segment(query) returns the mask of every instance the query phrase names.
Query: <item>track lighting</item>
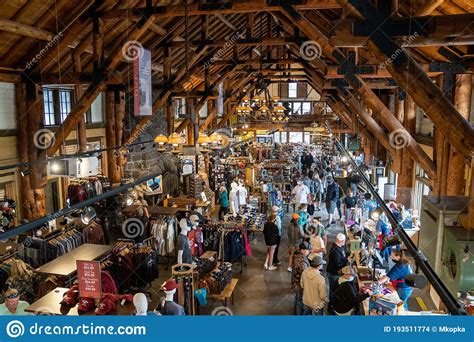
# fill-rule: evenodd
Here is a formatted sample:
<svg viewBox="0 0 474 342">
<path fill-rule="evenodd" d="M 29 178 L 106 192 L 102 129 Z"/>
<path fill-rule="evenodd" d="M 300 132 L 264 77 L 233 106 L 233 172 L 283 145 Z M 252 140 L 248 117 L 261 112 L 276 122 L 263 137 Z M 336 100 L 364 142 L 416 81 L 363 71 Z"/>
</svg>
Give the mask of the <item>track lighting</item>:
<svg viewBox="0 0 474 342">
<path fill-rule="evenodd" d="M 96 217 L 97 215 L 96 210 L 92 207 L 88 206 L 83 209 L 83 212 L 81 216 L 81 220 L 83 224 L 87 225 L 91 223 Z"/>
<path fill-rule="evenodd" d="M 31 174 L 31 171 L 27 168 L 21 171 L 20 172 L 21 176 L 24 177 Z"/>
</svg>

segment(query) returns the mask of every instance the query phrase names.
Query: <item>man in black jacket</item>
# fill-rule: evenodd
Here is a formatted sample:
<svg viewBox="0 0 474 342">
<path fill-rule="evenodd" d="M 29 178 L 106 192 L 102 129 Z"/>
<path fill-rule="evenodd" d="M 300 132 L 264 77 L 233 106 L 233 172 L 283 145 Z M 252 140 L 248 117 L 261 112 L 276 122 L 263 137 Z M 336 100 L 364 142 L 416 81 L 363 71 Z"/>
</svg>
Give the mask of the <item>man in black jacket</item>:
<svg viewBox="0 0 474 342">
<path fill-rule="evenodd" d="M 354 282 L 355 276 L 350 266 L 346 266 L 341 269 L 342 274 L 339 278 L 336 284 L 334 291 L 334 297 L 333 304 L 332 308 L 335 314 L 341 316 L 347 316 L 352 315 L 360 303 L 371 295 L 372 295 L 371 291 L 367 289 L 364 293 L 360 294 L 358 288 Z"/>
<path fill-rule="evenodd" d="M 346 238 L 344 234 L 340 233 L 336 235 L 336 240 L 331 248 L 328 256 L 327 273 L 329 284 L 329 309 L 331 311 L 334 297 L 334 291 L 337 281 L 339 278 L 339 274 L 343 267 L 347 266 L 349 262 L 348 257 L 346 254 L 345 247 Z"/>
</svg>

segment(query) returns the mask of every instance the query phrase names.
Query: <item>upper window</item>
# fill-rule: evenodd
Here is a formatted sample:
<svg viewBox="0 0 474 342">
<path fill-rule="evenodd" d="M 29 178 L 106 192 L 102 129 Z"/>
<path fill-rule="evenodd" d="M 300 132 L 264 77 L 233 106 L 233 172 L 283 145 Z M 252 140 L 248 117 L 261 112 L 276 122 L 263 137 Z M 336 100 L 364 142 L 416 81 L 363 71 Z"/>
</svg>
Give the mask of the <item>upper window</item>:
<svg viewBox="0 0 474 342">
<path fill-rule="evenodd" d="M 184 117 L 186 114 L 186 99 L 184 98 L 174 98 L 174 110 L 175 118 L 177 118 Z"/>
<path fill-rule="evenodd" d="M 55 125 L 56 123 L 55 116 L 55 112 L 53 98 L 53 91 L 48 89 L 45 89 L 43 93 L 44 97 L 44 113 L 45 111 L 44 124 L 47 125 Z"/>
<path fill-rule="evenodd" d="M 44 114 L 44 124 L 48 126 L 54 125 L 58 125 L 64 122 L 64 121 L 71 111 L 73 102 L 73 90 L 69 89 L 43 88 Z"/>
<path fill-rule="evenodd" d="M 289 83 L 288 86 L 288 97 L 291 98 L 297 98 L 297 83 Z"/>
</svg>

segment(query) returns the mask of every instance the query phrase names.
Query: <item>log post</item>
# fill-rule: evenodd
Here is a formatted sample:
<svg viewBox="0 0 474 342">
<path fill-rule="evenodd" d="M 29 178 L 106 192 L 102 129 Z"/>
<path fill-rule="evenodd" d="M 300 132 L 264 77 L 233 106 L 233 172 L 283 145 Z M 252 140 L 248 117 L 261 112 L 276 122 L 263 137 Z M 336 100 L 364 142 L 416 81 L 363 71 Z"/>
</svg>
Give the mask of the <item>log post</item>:
<svg viewBox="0 0 474 342">
<path fill-rule="evenodd" d="M 394 107 L 394 115 L 399 122 L 403 124 L 404 120 L 404 100 L 402 100 L 397 97 L 395 100 Z M 399 174 L 401 173 L 402 163 L 402 151 L 398 150 L 396 150 L 394 155 L 392 156 L 393 162 L 392 167 L 393 171 Z"/>
<path fill-rule="evenodd" d="M 463 157 L 450 145 L 447 180 L 447 195 L 450 196 L 464 195 L 466 184 L 466 164 Z M 460 74 L 456 76 L 456 84 L 454 98 L 454 105 L 461 115 L 468 121 L 471 108 L 472 82 L 472 74 Z"/>
<path fill-rule="evenodd" d="M 45 202 L 45 193 L 44 189 L 47 183 L 47 165 L 42 158 L 38 157 L 48 148 L 50 141 L 46 133 L 41 134 L 40 130 L 44 128 L 43 120 L 44 116 L 43 96 L 40 88 L 32 83 L 26 83 L 26 96 L 23 100 L 26 98 L 26 113 L 28 136 L 25 141 L 28 149 L 28 162 L 32 163 L 30 167 L 31 174 L 29 176 L 31 190 L 33 194 L 33 203 L 30 219 L 35 219 L 46 215 Z"/>
<path fill-rule="evenodd" d="M 106 134 L 106 143 L 107 147 L 116 146 L 116 135 L 115 106 L 114 99 L 115 101 L 115 95 L 113 91 L 106 91 L 106 103 L 105 107 L 106 127 L 105 126 Z M 117 151 L 111 150 L 107 150 L 107 171 L 108 177 L 113 185 L 120 182 L 120 171 L 117 164 L 118 156 Z"/>
<path fill-rule="evenodd" d="M 399 151 L 401 156 L 401 168 L 398 179 L 397 194 L 397 201 L 401 203 L 406 207 L 412 207 L 413 185 L 414 173 L 414 161 L 410 154 L 405 148 Z M 403 123 L 407 132 L 411 134 L 415 132 L 416 126 L 416 109 L 415 104 L 412 98 L 407 96 L 404 104 Z"/>
<path fill-rule="evenodd" d="M 16 95 L 17 115 L 16 119 L 17 123 L 17 148 L 20 162 L 29 162 L 28 135 L 29 137 L 26 102 L 26 87 L 24 83 L 21 83 L 16 85 Z M 20 198 L 19 203 L 21 203 L 21 211 L 23 218 L 30 220 L 34 220 L 34 196 L 30 181 L 30 175 L 25 176 L 20 178 Z"/>
<path fill-rule="evenodd" d="M 115 124 L 115 146 L 121 146 L 123 143 L 123 132 L 125 113 L 125 92 L 123 91 L 115 90 L 114 95 Z M 124 171 L 125 165 L 127 161 L 126 157 L 122 154 L 120 154 L 118 160 L 116 161 L 119 173 L 120 179 L 124 176 Z"/>
<path fill-rule="evenodd" d="M 85 117 L 83 112 L 82 118 L 78 122 L 76 131 L 77 137 L 77 146 L 79 152 L 83 152 L 87 150 L 87 138 Z M 72 52 L 71 54 L 72 58 L 72 62 L 74 66 L 74 71 L 77 73 L 81 73 L 82 70 L 81 65 L 81 59 L 79 54 Z M 74 88 L 75 102 L 82 98 L 83 92 L 82 84 L 77 84 Z"/>
</svg>

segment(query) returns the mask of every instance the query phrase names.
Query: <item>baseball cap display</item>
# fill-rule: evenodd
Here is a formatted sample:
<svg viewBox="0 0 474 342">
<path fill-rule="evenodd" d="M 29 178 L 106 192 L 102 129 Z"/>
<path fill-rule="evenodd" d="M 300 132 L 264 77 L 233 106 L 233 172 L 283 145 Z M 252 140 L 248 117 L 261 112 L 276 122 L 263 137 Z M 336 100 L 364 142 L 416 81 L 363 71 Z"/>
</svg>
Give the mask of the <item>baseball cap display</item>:
<svg viewBox="0 0 474 342">
<path fill-rule="evenodd" d="M 167 291 L 171 291 L 178 288 L 178 285 L 174 280 L 170 279 L 163 285 L 164 290 Z"/>
<path fill-rule="evenodd" d="M 79 292 L 78 285 L 74 285 L 74 286 L 64 293 L 64 295 L 62 301 L 59 303 L 62 304 L 70 306 L 74 306 L 77 304 L 79 296 Z"/>
<path fill-rule="evenodd" d="M 81 312 L 87 312 L 95 308 L 96 307 L 95 302 L 96 301 L 92 298 L 80 298 L 78 306 L 78 311 Z"/>
<path fill-rule="evenodd" d="M 99 305 L 95 311 L 96 315 L 106 315 L 117 308 L 117 296 L 112 294 L 105 294 L 102 299 Z"/>
</svg>

